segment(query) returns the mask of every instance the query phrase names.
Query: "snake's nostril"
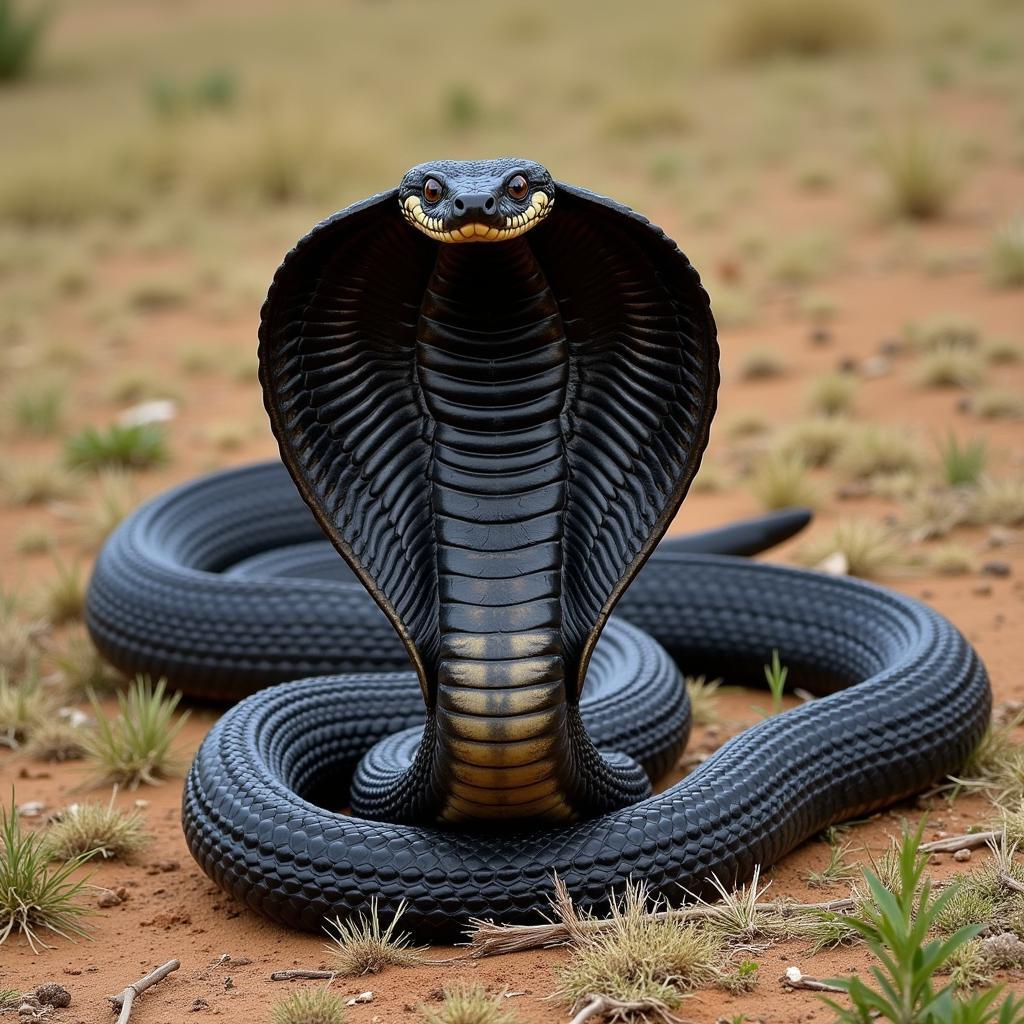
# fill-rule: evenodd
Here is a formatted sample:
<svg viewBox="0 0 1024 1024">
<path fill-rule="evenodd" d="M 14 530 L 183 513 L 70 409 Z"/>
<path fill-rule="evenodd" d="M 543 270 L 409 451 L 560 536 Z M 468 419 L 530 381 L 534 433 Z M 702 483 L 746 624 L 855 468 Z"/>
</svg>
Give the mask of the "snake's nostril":
<svg viewBox="0 0 1024 1024">
<path fill-rule="evenodd" d="M 496 205 L 495 200 L 493 196 L 489 196 L 485 201 L 483 207 L 485 212 L 489 214 L 494 212 Z"/>
<path fill-rule="evenodd" d="M 465 212 L 465 202 L 460 198 L 456 198 L 453 204 L 455 212 L 461 214 Z"/>
</svg>

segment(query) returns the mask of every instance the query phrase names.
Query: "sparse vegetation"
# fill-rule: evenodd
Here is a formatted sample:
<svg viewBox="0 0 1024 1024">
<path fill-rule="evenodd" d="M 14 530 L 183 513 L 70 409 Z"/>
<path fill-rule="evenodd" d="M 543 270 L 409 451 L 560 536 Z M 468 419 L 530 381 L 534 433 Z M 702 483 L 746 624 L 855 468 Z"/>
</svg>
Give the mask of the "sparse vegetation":
<svg viewBox="0 0 1024 1024">
<path fill-rule="evenodd" d="M 816 378 L 808 392 L 807 402 L 809 411 L 817 415 L 832 417 L 851 413 L 859 387 L 856 377 L 851 373 L 835 372 Z"/>
<path fill-rule="evenodd" d="M 842 419 L 834 418 L 815 417 L 809 419 L 796 421 L 783 431 L 779 439 L 778 450 L 783 456 L 799 460 L 809 467 L 819 467 L 831 464 L 848 440 L 850 425 Z"/>
<path fill-rule="evenodd" d="M 9 503 L 16 506 L 32 506 L 69 498 L 75 494 L 80 483 L 77 478 L 58 466 L 42 461 L 8 462 L 0 470 L 0 479 Z"/>
<path fill-rule="evenodd" d="M 23 831 L 12 794 L 11 806 L 0 807 L 0 841 L 3 845 L 0 860 L 0 946 L 14 933 L 23 933 L 34 952 L 47 947 L 40 934 L 46 932 L 68 939 L 88 936 L 82 918 L 91 911 L 80 902 L 86 879 L 74 877 L 88 859 L 88 855 L 74 858 L 59 867 L 52 868 L 41 834 Z"/>
<path fill-rule="evenodd" d="M 387 926 L 381 924 L 376 897 L 372 897 L 368 913 L 354 915 L 346 919 L 336 918 L 325 926 L 331 940 L 326 946 L 332 960 L 332 969 L 340 975 L 359 976 L 378 973 L 390 966 L 413 966 L 421 962 L 423 950 L 419 947 L 413 947 L 409 936 L 396 930 L 405 907 L 403 902 Z"/>
<path fill-rule="evenodd" d="M 124 426 L 113 424 L 106 428 L 89 427 L 68 439 L 65 446 L 66 460 L 71 467 L 92 472 L 111 467 L 143 469 L 161 465 L 169 459 L 165 432 L 160 426 L 153 424 L 134 426 Z"/>
<path fill-rule="evenodd" d="M 575 1005 L 582 999 L 600 995 L 627 1002 L 645 1001 L 670 1010 L 679 1006 L 686 991 L 713 981 L 723 958 L 721 940 L 695 925 L 652 916 L 656 910 L 643 884 L 629 884 L 620 899 L 613 901 L 610 927 L 595 932 L 579 931 L 568 960 L 557 968 L 558 994 L 568 1005 Z"/>
<path fill-rule="evenodd" d="M 791 506 L 813 507 L 819 501 L 819 495 L 810 478 L 807 463 L 800 457 L 785 451 L 768 452 L 758 459 L 749 482 L 750 491 L 766 509 L 779 509 Z"/>
<path fill-rule="evenodd" d="M 770 379 L 782 376 L 786 371 L 786 365 L 779 353 L 772 349 L 766 348 L 760 348 L 749 351 L 742 361 L 740 368 L 740 374 L 741 378 L 748 381 Z"/>
<path fill-rule="evenodd" d="M 23 10 L 21 0 L 0 0 L 0 84 L 13 81 L 27 74 L 42 42 L 51 14 L 50 5 L 38 3 Z"/>
<path fill-rule="evenodd" d="M 271 1009 L 271 1024 L 343 1024 L 345 1017 L 344 1002 L 339 996 L 325 989 L 317 990 L 299 990 L 276 1002 Z"/>
<path fill-rule="evenodd" d="M 886 187 L 886 204 L 889 212 L 898 217 L 921 221 L 938 219 L 947 213 L 959 188 L 961 177 L 947 146 L 933 131 L 919 124 L 911 124 L 887 137 L 879 147 L 880 164 Z"/>
<path fill-rule="evenodd" d="M 1024 478 L 1008 479 L 998 479 L 984 478 L 972 495 L 968 513 L 970 521 L 978 525 L 999 525 L 1012 527 L 1024 524 Z"/>
<path fill-rule="evenodd" d="M 439 1008 L 423 1007 L 423 1015 L 427 1024 L 517 1024 L 519 1019 L 500 994 L 490 994 L 480 983 L 464 984 L 452 987 L 445 987 L 442 991 L 442 1002 Z"/>
<path fill-rule="evenodd" d="M 86 750 L 87 727 L 79 719 L 77 713 L 73 715 L 62 715 L 46 717 L 32 727 L 30 740 L 27 747 L 28 754 L 35 759 L 58 763 L 83 758 Z"/>
<path fill-rule="evenodd" d="M 923 355 L 914 373 L 914 379 L 918 385 L 932 388 L 973 387 L 981 384 L 984 374 L 984 366 L 974 351 L 952 346 L 944 348 L 936 348 Z"/>
<path fill-rule="evenodd" d="M 35 673 L 30 674 L 18 682 L 13 681 L 6 669 L 0 669 L 0 744 L 10 747 L 17 747 L 26 741 L 32 733 L 46 718 L 51 708 L 50 703 Z"/>
<path fill-rule="evenodd" d="M 863 479 L 900 473 L 919 474 L 926 465 L 925 456 L 919 445 L 904 429 L 882 424 L 868 424 L 851 430 L 835 461 L 836 470 L 847 477 Z"/>
<path fill-rule="evenodd" d="M 175 713 L 181 694 L 166 696 L 166 683 L 162 679 L 154 685 L 149 679 L 139 676 L 124 693 L 117 694 L 119 714 L 112 720 L 107 718 L 95 697 L 90 696 L 97 723 L 87 745 L 87 757 L 103 781 L 134 788 L 141 784 L 155 784 L 179 773 L 181 765 L 173 749 L 173 743 L 188 716 L 188 710 L 175 718 Z"/>
<path fill-rule="evenodd" d="M 851 849 L 850 844 L 841 842 L 831 829 L 828 834 L 829 859 L 821 871 L 810 871 L 807 876 L 807 882 L 812 887 L 830 887 L 850 880 L 856 877 L 855 869 L 848 859 Z"/>
<path fill-rule="evenodd" d="M 1001 227 L 993 237 L 988 256 L 990 280 L 997 286 L 1017 288 L 1024 287 L 1024 218 L 1019 217 Z"/>
<path fill-rule="evenodd" d="M 1006 390 L 994 388 L 988 388 L 973 393 L 969 402 L 970 409 L 980 418 L 990 420 L 1020 419 L 1024 417 L 1024 397 L 1018 393 Z"/>
<path fill-rule="evenodd" d="M 104 859 L 122 859 L 143 850 L 151 838 L 145 831 L 145 822 L 139 810 L 122 811 L 114 806 L 115 791 L 108 803 L 88 802 L 70 805 L 45 831 L 45 847 L 51 858 L 66 861 L 88 854 L 94 854 Z"/>
<path fill-rule="evenodd" d="M 96 475 L 95 481 L 85 502 L 76 509 L 81 542 L 87 549 L 97 549 L 139 502 L 139 493 L 135 480 L 130 472 L 123 468 L 115 467 L 101 470 Z"/>
<path fill-rule="evenodd" d="M 945 483 L 952 487 L 968 486 L 977 484 L 983 474 L 987 459 L 987 448 L 984 439 L 975 439 L 962 445 L 951 431 L 940 447 L 940 459 Z"/>
<path fill-rule="evenodd" d="M 860 912 L 845 921 L 857 931 L 881 964 L 871 970 L 878 987 L 873 988 L 859 977 L 831 979 L 831 983 L 847 992 L 853 1008 L 844 1007 L 831 998 L 825 1000 L 843 1024 L 864 1024 L 876 1017 L 899 1024 L 959 1024 L 965 1021 L 987 1022 L 995 1015 L 986 1013 L 1001 994 L 997 989 L 966 998 L 955 996 L 953 982 L 936 990 L 933 976 L 949 965 L 954 953 L 964 948 L 983 929 L 981 924 L 967 925 L 942 938 L 929 938 L 954 897 L 955 886 L 934 894 L 930 879 L 924 876 L 925 860 L 920 854 L 921 830 L 914 834 L 905 833 L 898 853 L 897 878 L 887 885 L 871 871 L 864 871 L 869 893 Z M 1000 1023 L 1008 1024 L 1024 1019 L 1024 1003 L 1016 1003 L 1011 995 L 1000 1008 Z"/>
<path fill-rule="evenodd" d="M 693 677 L 689 676 L 684 679 L 691 707 L 691 715 L 693 724 L 699 727 L 715 724 L 718 720 L 718 715 L 716 710 L 718 690 L 722 683 L 722 678 L 708 679 L 703 675 Z"/>
<path fill-rule="evenodd" d="M 859 3 L 854 0 L 829 0 L 820 4 L 809 0 L 741 0 L 728 6 L 719 29 L 717 43 L 720 54 L 729 60 L 758 61 L 783 57 L 821 57 L 841 52 L 862 49 L 876 44 L 885 32 L 877 7 L 870 3 Z"/>
<path fill-rule="evenodd" d="M 55 558 L 55 576 L 45 584 L 40 597 L 41 612 L 49 622 L 55 625 L 61 625 L 80 619 L 84 612 L 87 587 L 87 580 L 79 563 L 67 563 Z"/>
<path fill-rule="evenodd" d="M 945 544 L 935 548 L 928 553 L 926 564 L 936 573 L 949 576 L 962 575 L 971 572 L 975 564 L 975 556 L 970 548 L 959 544 Z"/>
<path fill-rule="evenodd" d="M 783 697 L 788 671 L 788 667 L 783 666 L 777 649 L 773 649 L 770 663 L 763 666 L 764 675 L 771 697 L 771 711 L 772 715 L 779 714 L 783 709 Z"/>
<path fill-rule="evenodd" d="M 43 437 L 51 436 L 58 428 L 62 419 L 65 397 L 65 387 L 59 382 L 45 381 L 29 381 L 12 395 L 9 401 L 9 416 L 16 430 L 25 434 Z"/>
<path fill-rule="evenodd" d="M 117 671 L 104 660 L 84 628 L 66 632 L 61 642 L 51 647 L 50 656 L 60 682 L 68 696 L 76 699 L 87 695 L 90 691 L 99 694 L 105 694 L 115 688 L 121 678 Z"/>
<path fill-rule="evenodd" d="M 801 560 L 812 567 L 821 565 L 831 556 L 840 555 L 846 574 L 865 578 L 877 578 L 903 565 L 903 557 L 892 530 L 875 521 L 866 519 L 840 521 L 830 535 L 816 540 L 806 545 L 801 552 Z"/>
</svg>

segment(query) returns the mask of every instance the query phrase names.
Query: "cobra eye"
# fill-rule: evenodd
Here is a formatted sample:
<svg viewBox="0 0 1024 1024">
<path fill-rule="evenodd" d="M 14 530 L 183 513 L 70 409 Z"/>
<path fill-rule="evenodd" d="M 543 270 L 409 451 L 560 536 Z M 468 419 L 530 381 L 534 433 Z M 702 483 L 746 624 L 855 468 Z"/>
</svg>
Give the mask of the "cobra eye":
<svg viewBox="0 0 1024 1024">
<path fill-rule="evenodd" d="M 521 174 L 516 174 L 508 182 L 506 186 L 506 190 L 511 197 L 516 200 L 521 200 L 525 199 L 529 191 L 529 185 L 525 177 Z"/>
<path fill-rule="evenodd" d="M 435 179 L 431 178 L 427 178 L 423 185 L 423 197 L 430 203 L 437 203 L 441 198 L 443 193 L 443 189 L 440 183 Z"/>
</svg>

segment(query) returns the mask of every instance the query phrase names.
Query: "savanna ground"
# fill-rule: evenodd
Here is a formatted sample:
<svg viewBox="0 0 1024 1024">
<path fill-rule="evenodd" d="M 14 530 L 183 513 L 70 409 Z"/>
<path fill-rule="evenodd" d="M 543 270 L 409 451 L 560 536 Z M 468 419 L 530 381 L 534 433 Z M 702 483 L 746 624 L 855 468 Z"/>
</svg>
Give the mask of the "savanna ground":
<svg viewBox="0 0 1024 1024">
<path fill-rule="evenodd" d="M 796 499 L 817 506 L 811 530 L 769 557 L 876 577 L 939 608 L 978 646 L 1003 715 L 1024 697 L 1024 262 L 1024 6 L 1012 0 L 917 0 L 899 5 L 753 0 L 724 4 L 471 4 L 78 0 L 55 11 L 31 74 L 0 86 L 0 426 L 3 446 L 0 467 L 0 657 L 11 702 L 37 669 L 48 702 L 94 714 L 83 687 L 104 684 L 77 622 L 88 565 L 107 531 L 136 501 L 204 471 L 275 455 L 255 377 L 255 328 L 263 291 L 284 251 L 322 215 L 396 182 L 408 166 L 432 157 L 519 154 L 544 162 L 557 176 L 629 202 L 665 227 L 703 273 L 720 326 L 724 369 L 719 412 L 705 466 L 673 529 L 696 529 Z M 140 852 L 91 866 L 89 939 L 34 952 L 17 933 L 0 946 L 0 988 L 27 990 L 47 980 L 66 984 L 74 1001 L 53 1020 L 92 1022 L 112 1017 L 103 998 L 172 956 L 183 968 L 143 998 L 132 1019 L 263 1021 L 290 984 L 268 981 L 272 969 L 331 966 L 322 940 L 272 926 L 222 896 L 190 860 L 178 826 L 178 780 L 117 793 L 118 806 L 139 805 L 152 842 Z M 552 997 L 564 949 L 409 968 L 333 983 L 343 997 L 373 989 L 373 1002 L 348 1008 L 349 1021 L 417 1020 L 446 984 L 478 979 L 524 1021 L 568 1020 L 569 1006 Z M 867 969 L 872 957 L 859 945 L 813 953 L 799 938 L 746 953 L 760 965 L 753 992 L 697 991 L 678 1012 L 692 1020 L 830 1021 L 833 1015 L 813 993 L 785 991 L 778 978 L 790 964 L 817 978 Z M 67 469 L 67 440 L 166 398 L 165 463 L 122 473 Z M 82 760 L 51 763 L 32 751 L 31 740 L 0 751 L 0 792 L 43 809 L 20 820 L 28 830 L 74 801 L 109 798 Z M 926 839 L 988 823 L 999 816 L 988 792 L 907 803 L 844 832 L 845 860 L 867 865 L 927 810 Z M 846 895 L 848 881 L 811 886 L 831 857 L 828 841 L 811 840 L 768 873 L 770 896 L 820 901 Z M 724 686 L 712 698 L 690 750 L 701 755 L 767 711 L 767 695 Z M 185 764 L 215 716 L 194 708 L 177 742 Z M 933 855 L 934 878 L 978 869 L 984 849 L 964 863 Z M 119 904 L 100 910 L 100 897 L 124 889 Z M 1021 989 L 1014 973 L 991 972 Z"/>
</svg>

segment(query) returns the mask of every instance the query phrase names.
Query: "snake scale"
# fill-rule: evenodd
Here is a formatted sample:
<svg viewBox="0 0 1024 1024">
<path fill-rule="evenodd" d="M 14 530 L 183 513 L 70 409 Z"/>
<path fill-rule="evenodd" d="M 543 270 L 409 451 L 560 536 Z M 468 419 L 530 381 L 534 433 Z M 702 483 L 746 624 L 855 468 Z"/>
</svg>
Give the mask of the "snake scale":
<svg viewBox="0 0 1024 1024">
<path fill-rule="evenodd" d="M 107 541 L 91 581 L 86 618 L 100 650 L 123 669 L 161 674 L 192 695 L 240 700 L 208 732 L 184 786 L 183 825 L 191 853 L 210 877 L 253 909 L 298 929 L 375 906 L 426 940 L 455 939 L 471 917 L 534 921 L 546 908 L 556 873 L 583 907 L 599 908 L 632 876 L 673 902 L 744 880 L 829 824 L 896 801 L 960 767 L 984 731 L 992 701 L 985 670 L 973 649 L 948 621 L 916 600 L 858 581 L 743 559 L 796 530 L 807 518 L 798 511 L 659 545 L 698 467 L 716 407 L 718 342 L 706 292 L 677 246 L 643 217 L 610 200 L 559 182 L 530 160 L 500 160 L 420 164 L 390 190 L 322 221 L 283 260 L 262 310 L 259 377 L 283 462 L 224 472 L 179 487 L 141 508 Z M 764 721 L 729 741 L 683 780 L 656 794 L 651 785 L 674 764 L 689 734 L 689 708 L 679 669 L 753 683 L 773 648 L 815 700 Z"/>
</svg>

